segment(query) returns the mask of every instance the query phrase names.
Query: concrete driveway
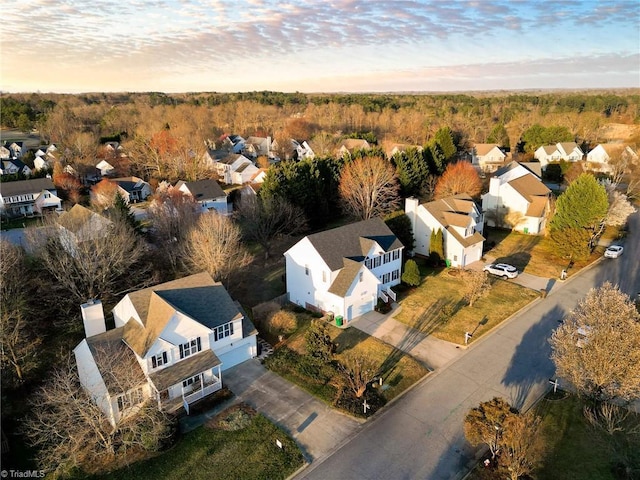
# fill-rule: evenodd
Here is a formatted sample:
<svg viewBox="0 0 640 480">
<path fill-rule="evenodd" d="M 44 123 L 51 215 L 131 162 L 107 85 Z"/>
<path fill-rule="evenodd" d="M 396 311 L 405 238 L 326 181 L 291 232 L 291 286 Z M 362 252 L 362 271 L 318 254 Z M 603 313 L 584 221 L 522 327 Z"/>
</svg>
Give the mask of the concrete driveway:
<svg viewBox="0 0 640 480">
<path fill-rule="evenodd" d="M 504 280 L 538 291 L 545 289 L 549 293 L 553 290 L 555 291 L 560 284 L 561 280 L 559 279 L 548 278 L 536 276 L 525 272 L 520 272 L 518 276 L 514 279 Z M 482 271 L 485 265 L 492 264 L 496 259 L 490 256 L 486 256 L 484 261 L 479 261 L 469 264 L 466 268 L 471 270 Z"/>
<path fill-rule="evenodd" d="M 309 462 L 325 458 L 341 444 L 357 432 L 362 422 L 336 411 L 298 387 L 265 368 L 256 358 L 236 366 L 224 372 L 224 383 L 241 401 L 251 406 L 288 432 L 298 443 Z"/>
</svg>

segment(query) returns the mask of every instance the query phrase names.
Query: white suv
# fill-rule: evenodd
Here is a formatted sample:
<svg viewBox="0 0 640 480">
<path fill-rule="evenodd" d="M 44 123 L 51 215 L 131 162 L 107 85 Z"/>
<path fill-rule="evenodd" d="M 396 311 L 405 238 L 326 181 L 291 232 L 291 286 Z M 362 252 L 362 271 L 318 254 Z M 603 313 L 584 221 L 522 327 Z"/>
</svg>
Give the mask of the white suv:
<svg viewBox="0 0 640 480">
<path fill-rule="evenodd" d="M 497 264 L 492 264 L 486 265 L 482 270 L 488 272 L 491 274 L 505 278 L 515 278 L 519 275 L 516 267 L 508 264 L 499 263 Z"/>
</svg>

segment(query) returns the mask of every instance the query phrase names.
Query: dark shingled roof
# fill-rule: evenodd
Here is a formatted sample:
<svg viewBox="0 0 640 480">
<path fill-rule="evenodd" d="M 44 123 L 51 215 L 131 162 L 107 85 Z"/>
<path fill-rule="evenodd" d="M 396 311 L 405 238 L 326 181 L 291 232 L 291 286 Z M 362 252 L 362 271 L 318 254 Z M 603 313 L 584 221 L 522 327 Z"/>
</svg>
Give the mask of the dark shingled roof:
<svg viewBox="0 0 640 480">
<path fill-rule="evenodd" d="M 503 167 L 499 169 L 494 173 L 493 177 L 498 177 L 520 166 L 524 167 L 526 170 L 539 177 L 539 175 L 535 172 L 533 168 L 530 168 L 528 164 L 533 162 L 522 163 L 515 161 L 511 161 Z"/>
<path fill-rule="evenodd" d="M 370 219 L 310 235 L 307 237 L 322 258 L 333 272 L 344 267 L 343 259 L 346 258 L 362 262 L 375 241 L 385 252 L 404 247 L 401 243 L 380 217 Z"/>
<path fill-rule="evenodd" d="M 55 192 L 56 188 L 50 178 L 39 178 L 37 179 L 26 180 L 11 182 L 0 182 L 0 192 L 3 197 L 33 193 L 39 193 L 44 190 L 47 190 Z"/>
<path fill-rule="evenodd" d="M 184 184 L 195 200 L 201 201 L 218 198 L 226 195 L 225 193 L 217 182 L 211 179 L 205 179 L 201 180 L 188 182 L 186 181 L 180 181 L 175 185 L 178 189 Z"/>
<path fill-rule="evenodd" d="M 209 328 L 213 328 L 241 318 L 242 314 L 222 284 L 214 281 L 208 273 L 204 272 L 134 292 L 128 295 L 143 323 L 144 328 L 135 320 L 129 320 L 125 326 L 124 338 L 127 343 L 139 356 L 144 357 L 148 350 L 158 337 L 175 311 L 179 311 L 192 318 Z"/>
<path fill-rule="evenodd" d="M 149 374 L 149 378 L 157 390 L 162 391 L 186 379 L 213 368 L 221 363 L 219 359 L 212 350 L 205 350 L 197 354 L 191 356 L 175 364 L 155 372 Z"/>
<path fill-rule="evenodd" d="M 137 190 L 141 190 L 144 186 L 145 182 L 139 178 L 135 177 L 124 177 L 120 178 L 116 178 L 112 180 L 117 184 L 123 189 L 128 192 L 133 192 Z"/>
</svg>

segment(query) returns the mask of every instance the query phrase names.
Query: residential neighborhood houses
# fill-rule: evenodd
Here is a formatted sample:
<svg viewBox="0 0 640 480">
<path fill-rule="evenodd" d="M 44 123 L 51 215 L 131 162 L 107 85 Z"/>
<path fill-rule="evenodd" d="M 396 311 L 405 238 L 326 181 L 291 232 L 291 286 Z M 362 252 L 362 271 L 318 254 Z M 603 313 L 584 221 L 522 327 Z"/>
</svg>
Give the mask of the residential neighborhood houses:
<svg viewBox="0 0 640 480">
<path fill-rule="evenodd" d="M 201 215 L 223 220 L 237 228 L 238 245 L 252 253 L 235 257 L 223 249 L 228 239 L 222 239 L 220 251 L 214 252 L 215 261 L 232 264 L 227 276 L 199 271 L 194 262 L 178 261 L 169 266 L 151 237 L 140 234 L 148 254 L 165 270 L 131 288 L 123 286 L 116 299 L 87 298 L 80 308 L 85 337 L 73 350 L 79 381 L 115 429 L 124 419 L 133 418 L 149 401 L 158 411 L 187 416 L 225 387 L 229 370 L 260 355 L 258 335 L 269 335 L 286 347 L 286 334 L 274 335 L 262 318 L 259 323 L 239 301 L 234 300 L 230 278 L 241 272 L 263 244 L 244 237 L 232 203 L 244 195 L 261 196 L 261 185 L 273 187 L 271 171 L 318 158 L 305 140 L 291 140 L 291 158 L 279 158 L 277 143 L 269 137 L 225 135 L 214 143 L 208 142 L 201 159 L 207 168 L 188 180 L 172 179 L 173 187 L 196 201 Z M 269 286 L 252 282 L 245 289 L 281 291 L 274 301 L 284 310 L 302 311 L 340 328 L 351 328 L 366 316 L 398 307 L 408 259 L 430 269 L 430 254 L 441 251 L 446 272 L 482 271 L 487 251 L 487 230 L 505 229 L 542 238 L 549 230 L 554 194 L 542 177 L 549 164 L 561 161 L 580 163 L 585 156 L 576 142 L 563 142 L 552 145 L 543 145 L 535 150 L 534 161 L 518 162 L 497 143 L 476 143 L 445 160 L 432 154 L 438 150 L 401 143 L 391 143 L 385 161 L 395 169 L 393 157 L 410 149 L 447 164 L 464 161 L 463 152 L 471 152 L 470 162 L 485 182 L 481 195 L 469 195 L 462 186 L 459 193 L 438 197 L 423 184 L 416 194 L 395 199 L 404 209 L 387 208 L 387 214 L 399 214 L 406 223 L 410 238 L 384 215 L 361 220 L 341 214 L 339 195 L 327 202 L 329 222 L 307 229 L 298 237 L 277 234 L 275 241 L 290 242 L 278 260 L 281 270 L 269 271 Z M 114 221 L 73 200 L 67 183 L 59 189 L 51 177 L 0 182 L 2 219 L 52 215 L 64 249 L 73 255 L 80 242 L 94 242 L 111 230 Z M 110 183 L 130 207 L 153 198 L 160 179 L 144 174 L 115 177 L 117 171 L 107 159 L 97 161 L 95 178 L 83 185 L 71 164 L 63 171 L 64 158 L 56 158 L 54 145 L 40 148 L 33 161 L 36 171 L 56 167 L 77 180 L 86 197 L 95 179 Z M 638 154 L 628 145 L 599 144 L 586 155 L 585 171 L 611 173 L 610 162 L 638 162 Z M 355 152 L 364 155 L 376 146 L 363 139 L 345 138 L 333 144 L 333 157 L 329 161 L 348 163 Z M 3 162 L 3 175 L 20 173 L 28 177 L 32 172 L 7 170 L 19 166 L 16 146 L 6 145 L 11 157 Z M 185 247 L 179 234 L 171 235 L 171 250 L 194 253 L 193 246 Z M 293 192 L 314 193 L 297 176 L 298 184 L 285 186 Z M 268 205 L 266 200 L 257 219 L 269 228 Z M 116 141 L 105 145 L 122 159 L 126 150 Z M 208 245 L 219 232 L 211 232 L 199 242 Z M 372 386 L 372 379 L 364 382 L 365 391 Z M 184 238 L 194 226 L 184 226 Z M 108 304 L 112 315 L 105 315 L 104 306 Z M 320 177 L 319 168 L 308 177 Z M 339 167 L 334 182 L 341 182 Z M 273 266 L 264 260 L 265 271 Z M 163 178 L 160 185 L 171 185 Z"/>
<path fill-rule="evenodd" d="M 229 295 L 224 287 L 204 272 L 127 294 L 114 308 L 115 329 L 107 331 L 101 301 L 93 300 L 81 306 L 86 337 L 74 350 L 81 383 L 92 395 L 113 424 L 148 398 L 152 398 L 160 410 L 172 411 L 183 407 L 188 413 L 190 404 L 222 388 L 222 371 L 257 355 L 255 327 Z M 113 365 L 114 356 L 117 361 L 126 362 L 126 366 Z M 117 378 L 128 375 L 134 379 Z"/>
</svg>

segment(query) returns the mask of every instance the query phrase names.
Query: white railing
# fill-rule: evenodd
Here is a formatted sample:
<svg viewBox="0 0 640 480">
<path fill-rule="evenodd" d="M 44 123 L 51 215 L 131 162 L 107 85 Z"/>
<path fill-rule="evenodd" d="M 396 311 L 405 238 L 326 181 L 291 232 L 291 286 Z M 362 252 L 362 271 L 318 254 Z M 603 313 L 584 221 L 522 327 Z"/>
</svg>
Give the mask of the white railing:
<svg viewBox="0 0 640 480">
<path fill-rule="evenodd" d="M 194 392 L 187 394 L 183 394 L 183 399 L 186 404 L 190 404 L 204 397 L 221 389 L 222 387 L 222 382 L 218 380 L 216 382 L 206 385 L 202 388 Z"/>
<path fill-rule="evenodd" d="M 397 297 L 396 293 L 388 287 L 385 293 L 394 301 L 396 301 Z"/>
<path fill-rule="evenodd" d="M 385 293 L 385 292 L 381 290 L 379 293 L 379 297 L 385 302 L 388 302 L 389 298 L 388 297 Z"/>
</svg>

